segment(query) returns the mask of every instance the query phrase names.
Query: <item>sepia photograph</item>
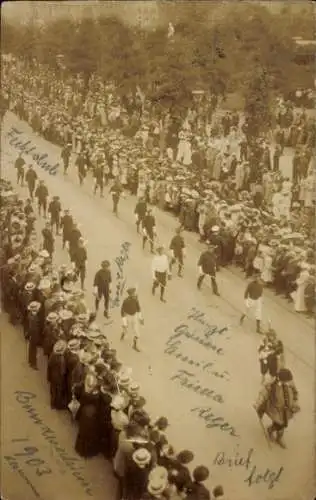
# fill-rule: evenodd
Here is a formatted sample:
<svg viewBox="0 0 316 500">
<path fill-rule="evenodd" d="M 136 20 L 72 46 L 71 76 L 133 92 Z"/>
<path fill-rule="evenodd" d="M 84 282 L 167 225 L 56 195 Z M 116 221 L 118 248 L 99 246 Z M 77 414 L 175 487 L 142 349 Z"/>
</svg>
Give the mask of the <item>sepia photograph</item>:
<svg viewBox="0 0 316 500">
<path fill-rule="evenodd" d="M 313 1 L 205 0 L 41 1 L 5 1 L 1 5 L 0 300 L 1 439 L 0 494 L 3 500 L 312 500 L 316 498 L 315 461 L 316 163 L 315 5 Z"/>
</svg>

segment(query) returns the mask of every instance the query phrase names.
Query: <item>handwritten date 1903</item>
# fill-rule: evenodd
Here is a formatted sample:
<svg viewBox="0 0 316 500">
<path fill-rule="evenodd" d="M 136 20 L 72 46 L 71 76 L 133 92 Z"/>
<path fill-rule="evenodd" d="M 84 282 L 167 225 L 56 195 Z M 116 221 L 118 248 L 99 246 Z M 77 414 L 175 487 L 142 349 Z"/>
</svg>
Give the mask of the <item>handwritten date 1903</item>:
<svg viewBox="0 0 316 500">
<path fill-rule="evenodd" d="M 22 439 L 13 439 L 11 443 L 25 443 L 20 445 L 22 446 L 18 452 L 13 454 L 13 457 L 4 457 L 8 459 L 15 457 L 22 457 L 26 459 L 25 462 L 27 465 L 32 466 L 36 468 L 36 475 L 41 476 L 52 473 L 52 471 L 47 465 L 45 461 L 35 456 L 39 451 L 37 447 L 31 446 L 24 446 L 28 441 L 27 437 Z"/>
</svg>

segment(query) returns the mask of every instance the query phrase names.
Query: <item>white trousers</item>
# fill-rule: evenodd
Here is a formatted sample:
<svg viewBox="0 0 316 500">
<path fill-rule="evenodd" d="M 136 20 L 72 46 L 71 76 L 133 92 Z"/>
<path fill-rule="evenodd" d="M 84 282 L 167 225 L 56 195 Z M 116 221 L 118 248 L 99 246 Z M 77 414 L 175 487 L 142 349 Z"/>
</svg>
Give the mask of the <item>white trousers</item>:
<svg viewBox="0 0 316 500">
<path fill-rule="evenodd" d="M 128 315 L 122 318 L 122 323 L 125 330 L 126 328 L 126 333 L 131 332 L 132 332 L 133 337 L 139 338 L 140 337 L 139 328 L 139 319 L 137 314 L 133 315 Z"/>
<path fill-rule="evenodd" d="M 261 322 L 262 316 L 262 297 L 260 297 L 256 300 L 254 300 L 248 297 L 245 301 L 245 306 L 246 308 L 244 313 L 247 317 L 249 315 L 250 311 L 253 311 L 256 320 L 260 320 Z"/>
</svg>

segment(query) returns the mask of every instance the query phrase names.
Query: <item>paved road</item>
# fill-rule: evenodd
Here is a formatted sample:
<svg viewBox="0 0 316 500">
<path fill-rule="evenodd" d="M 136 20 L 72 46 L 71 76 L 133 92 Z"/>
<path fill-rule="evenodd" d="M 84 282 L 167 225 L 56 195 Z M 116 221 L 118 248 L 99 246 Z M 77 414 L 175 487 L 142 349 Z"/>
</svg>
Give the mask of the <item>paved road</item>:
<svg viewBox="0 0 316 500">
<path fill-rule="evenodd" d="M 111 311 L 112 324 L 104 325 L 108 337 L 124 363 L 133 368 L 133 377 L 141 383 L 142 391 L 148 402 L 148 410 L 154 416 L 165 414 L 170 420 L 169 437 L 177 449 L 190 448 L 196 453 L 195 465 L 203 463 L 211 468 L 210 486 L 220 483 L 225 485 L 229 498 L 249 500 L 255 497 L 266 500 L 312 498 L 313 432 L 313 397 L 314 335 L 312 322 L 292 311 L 291 307 L 267 291 L 264 300 L 264 318 L 271 321 L 285 345 L 288 366 L 293 370 L 299 391 L 302 410 L 290 425 L 286 435 L 288 450 L 268 447 L 252 406 L 258 392 L 260 378 L 256 350 L 260 340 L 250 320 L 242 330 L 238 322 L 243 303 L 244 279 L 237 273 L 227 269 L 219 272 L 220 298 L 213 296 L 206 285 L 199 294 L 196 290 L 196 262 L 201 249 L 195 235 L 185 234 L 188 247 L 184 279 L 174 278 L 168 285 L 165 305 L 151 295 L 150 253 L 143 250 L 135 229 L 133 213 L 135 201 L 129 194 L 121 201 L 119 219 L 112 215 L 110 197 L 93 197 L 91 178 L 81 189 L 74 171 L 65 178 L 61 173 L 53 177 L 36 166 L 41 178 L 45 180 L 52 195 L 58 194 L 64 206 L 68 206 L 82 226 L 83 233 L 88 241 L 88 259 L 87 298 L 92 308 L 92 278 L 101 259 L 108 258 L 114 263 L 124 241 L 131 243 L 129 259 L 124 268 L 127 285 L 137 284 L 145 320 L 141 340 L 143 352 L 139 354 L 131 349 L 131 338 L 122 343 L 119 339 L 120 324 L 118 307 Z M 64 488 L 69 487 L 80 499 L 88 498 L 83 486 L 74 478 L 69 469 L 57 472 L 57 448 L 41 436 L 40 425 L 32 423 L 21 403 L 17 402 L 14 391 L 23 390 L 35 393 L 34 405 L 45 422 L 56 434 L 61 447 L 74 457 L 73 446 L 75 431 L 67 416 L 49 410 L 44 365 L 39 373 L 29 372 L 25 362 L 25 346 L 21 336 L 2 319 L 1 330 L 2 337 L 3 395 L 3 429 L 6 435 L 3 447 L 5 455 L 15 453 L 13 438 L 29 438 L 41 457 L 54 472 L 50 475 L 36 476 L 30 466 L 25 465 L 23 469 L 44 500 L 61 499 Z M 60 150 L 32 133 L 29 127 L 9 113 L 4 122 L 2 148 L 2 175 L 14 181 L 15 173 L 12 164 L 17 156 L 13 146 L 9 146 L 7 134 L 13 125 L 22 132 L 24 142 L 30 140 L 38 152 L 48 154 L 46 161 L 52 165 L 59 161 Z M 101 459 L 84 462 L 84 475 L 93 485 L 93 499 L 113 499 L 108 470 Z M 23 489 L 28 487 L 30 500 L 32 493 L 25 480 L 16 475 L 17 482 L 10 481 L 10 469 L 5 460 L 3 471 L 6 498 L 20 500 Z M 157 211 L 159 241 L 168 244 L 177 222 L 169 214 Z M 252 448 L 249 468 L 213 464 L 216 454 L 223 451 L 229 458 L 238 455 L 246 457 Z M 68 262 L 68 257 L 57 241 L 56 264 Z M 199 321 L 190 317 L 193 306 L 203 314 Z M 172 342 L 175 330 L 181 323 L 187 325 Z M 27 196 L 26 188 L 18 188 L 20 195 Z M 218 335 L 207 325 L 217 325 Z M 293 450 L 300 451 L 299 465 Z M 38 221 L 38 230 L 42 227 L 44 221 Z M 222 417 L 219 429 L 217 417 Z"/>
</svg>

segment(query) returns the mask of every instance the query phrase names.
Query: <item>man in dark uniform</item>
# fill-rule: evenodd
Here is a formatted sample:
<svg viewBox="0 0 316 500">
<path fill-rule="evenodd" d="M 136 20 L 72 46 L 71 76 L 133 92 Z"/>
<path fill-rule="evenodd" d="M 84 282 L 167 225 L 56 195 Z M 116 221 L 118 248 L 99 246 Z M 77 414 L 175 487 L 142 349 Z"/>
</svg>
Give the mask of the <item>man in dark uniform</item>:
<svg viewBox="0 0 316 500">
<path fill-rule="evenodd" d="M 76 275 L 80 277 L 81 289 L 84 290 L 84 283 L 86 275 L 86 270 L 87 252 L 82 238 L 79 238 L 77 247 L 75 248 L 73 256 L 75 265 Z"/>
<path fill-rule="evenodd" d="M 61 157 L 63 161 L 64 167 L 64 175 L 67 175 L 67 171 L 69 167 L 69 162 L 71 154 L 71 148 L 72 144 L 68 143 L 69 144 L 65 144 L 61 152 Z"/>
<path fill-rule="evenodd" d="M 45 181 L 41 180 L 35 192 L 35 197 L 37 197 L 38 201 L 38 214 L 41 215 L 41 208 L 43 208 L 44 218 L 46 218 L 47 204 L 47 199 L 49 195 L 47 187 L 44 182 Z"/>
<path fill-rule="evenodd" d="M 124 299 L 121 309 L 121 313 L 123 328 L 121 336 L 121 341 L 125 337 L 129 327 L 133 330 L 133 349 L 140 353 L 139 344 L 138 346 L 139 338 L 139 323 L 142 324 L 144 323 L 142 316 L 139 301 L 136 292 L 136 288 L 129 288 L 127 291 L 128 297 Z"/>
<path fill-rule="evenodd" d="M 17 170 L 17 184 L 21 184 L 22 188 L 24 185 L 24 173 L 25 161 L 22 157 L 22 153 L 19 153 L 19 155 L 15 162 L 15 167 Z"/>
<path fill-rule="evenodd" d="M 33 200 L 34 199 L 33 195 L 35 188 L 36 181 L 38 178 L 37 174 L 33 168 L 33 166 L 31 165 L 29 165 L 28 169 L 25 176 L 25 179 L 28 186 L 30 198 Z"/>
<path fill-rule="evenodd" d="M 104 197 L 103 193 L 104 185 L 104 166 L 102 158 L 98 158 L 96 162 L 96 166 L 94 168 L 94 188 L 93 192 L 95 196 L 96 193 L 98 188 L 100 189 L 100 197 Z"/>
<path fill-rule="evenodd" d="M 37 348 L 40 343 L 41 331 L 39 319 L 39 312 L 41 305 L 39 302 L 34 301 L 29 304 L 28 308 L 29 314 L 28 313 L 27 330 L 27 339 L 29 340 L 28 357 L 28 363 L 34 370 L 38 370 L 37 363 Z"/>
<path fill-rule="evenodd" d="M 151 253 L 154 253 L 154 242 L 155 232 L 156 222 L 151 209 L 148 209 L 146 214 L 142 222 L 143 236 L 143 249 L 145 249 L 145 245 L 147 241 L 148 240 L 149 240 Z"/>
<path fill-rule="evenodd" d="M 144 197 L 140 197 L 138 201 L 135 208 L 134 212 L 136 219 L 137 234 L 138 232 L 139 234 L 139 228 L 143 221 L 147 211 L 147 205 L 146 201 Z"/>
<path fill-rule="evenodd" d="M 75 165 L 77 166 L 78 172 L 79 181 L 80 185 L 82 185 L 86 175 L 86 161 L 84 156 L 82 152 L 80 152 L 76 160 Z"/>
<path fill-rule="evenodd" d="M 74 224 L 73 219 L 68 209 L 64 209 L 64 214 L 61 219 L 60 224 L 61 229 L 62 227 L 63 237 L 63 248 L 65 248 L 66 241 L 67 242 L 69 242 L 71 232 Z"/>
<path fill-rule="evenodd" d="M 56 235 L 59 235 L 60 219 L 60 214 L 61 210 L 62 210 L 60 201 L 59 196 L 54 196 L 52 200 L 50 201 L 48 209 L 48 213 L 50 214 L 51 220 L 50 220 L 52 231 L 54 224 L 56 227 Z"/>
<path fill-rule="evenodd" d="M 117 178 L 114 182 L 113 186 L 110 189 L 110 193 L 112 194 L 113 208 L 113 213 L 116 215 L 118 215 L 118 204 L 123 190 L 119 180 Z"/>
<path fill-rule="evenodd" d="M 198 262 L 199 272 L 199 276 L 197 284 L 197 288 L 200 289 L 203 281 L 205 277 L 205 275 L 209 275 L 211 278 L 212 290 L 215 295 L 220 296 L 219 295 L 216 279 L 216 257 L 214 251 L 214 247 L 208 243 L 208 248 L 204 251 L 202 253 L 200 257 Z"/>
<path fill-rule="evenodd" d="M 47 251 L 49 254 L 51 259 L 54 251 L 54 239 L 49 221 L 45 224 L 45 228 L 42 230 L 43 242 L 43 249 Z"/>
<path fill-rule="evenodd" d="M 107 319 L 109 316 L 108 312 L 109 306 L 110 291 L 112 279 L 110 268 L 110 262 L 106 260 L 101 262 L 101 267 L 96 273 L 94 279 L 94 283 L 95 307 L 97 313 L 100 301 L 104 297 L 104 315 Z"/>
<path fill-rule="evenodd" d="M 177 262 L 178 262 L 178 276 L 182 278 L 182 273 L 184 262 L 185 249 L 185 245 L 183 237 L 181 234 L 181 228 L 177 228 L 175 236 L 174 235 L 172 239 L 169 248 L 172 251 L 173 255 L 171 259 L 170 264 L 169 270 L 171 275 L 172 270 L 172 266 Z"/>
<path fill-rule="evenodd" d="M 74 260 L 74 255 L 79 243 L 79 239 L 83 236 L 82 235 L 76 223 L 74 222 L 69 234 L 69 240 L 68 238 L 69 246 L 69 253 L 70 259 L 73 264 Z"/>
<path fill-rule="evenodd" d="M 220 235 L 220 227 L 215 225 L 211 229 L 210 233 L 208 235 L 208 241 L 210 242 L 214 249 L 214 254 L 216 257 L 216 262 L 217 268 L 218 270 L 221 264 L 222 266 L 222 256 L 223 252 L 222 243 L 222 239 Z"/>
</svg>

